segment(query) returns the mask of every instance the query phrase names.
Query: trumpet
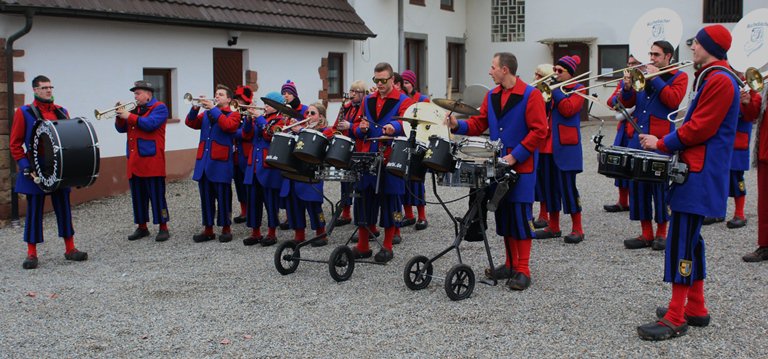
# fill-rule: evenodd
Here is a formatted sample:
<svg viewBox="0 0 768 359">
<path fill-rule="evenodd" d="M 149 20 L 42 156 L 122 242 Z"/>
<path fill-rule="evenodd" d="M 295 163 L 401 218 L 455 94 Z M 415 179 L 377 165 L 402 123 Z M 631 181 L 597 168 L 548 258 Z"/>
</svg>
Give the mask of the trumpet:
<svg viewBox="0 0 768 359">
<path fill-rule="evenodd" d="M 191 93 L 185 93 L 183 97 L 185 105 L 186 104 L 192 104 L 193 106 L 197 106 L 199 107 L 202 101 L 208 101 L 215 102 L 215 100 L 214 99 L 204 98 L 194 98 Z"/>
<path fill-rule="evenodd" d="M 94 110 L 94 115 L 97 120 L 106 119 L 110 119 L 116 117 L 118 110 L 130 111 L 134 110 L 137 106 L 137 101 L 133 101 L 123 104 L 118 102 L 115 107 L 101 111 L 97 109 Z"/>
<path fill-rule="evenodd" d="M 238 112 L 242 115 L 250 115 L 248 112 L 249 109 L 254 109 L 262 111 L 266 110 L 265 109 L 264 107 L 253 105 L 240 105 L 237 101 L 233 101 L 230 105 L 231 109 Z"/>
<path fill-rule="evenodd" d="M 536 88 L 541 92 L 545 102 L 550 101 L 552 95 L 552 91 L 561 87 L 569 85 L 573 83 L 580 82 L 588 79 L 581 79 L 585 76 L 589 75 L 592 72 L 587 72 L 582 74 L 560 83 L 555 84 L 551 86 L 544 82 L 540 82 L 536 84 Z M 564 94 L 570 94 L 570 92 L 564 91 Z"/>
<path fill-rule="evenodd" d="M 631 84 L 633 89 L 638 92 L 643 91 L 645 87 L 648 80 L 657 76 L 681 69 L 685 67 L 692 66 L 694 63 L 691 61 L 685 61 L 672 64 L 661 69 L 657 72 L 652 74 L 645 74 L 637 68 L 630 69 Z"/>
</svg>

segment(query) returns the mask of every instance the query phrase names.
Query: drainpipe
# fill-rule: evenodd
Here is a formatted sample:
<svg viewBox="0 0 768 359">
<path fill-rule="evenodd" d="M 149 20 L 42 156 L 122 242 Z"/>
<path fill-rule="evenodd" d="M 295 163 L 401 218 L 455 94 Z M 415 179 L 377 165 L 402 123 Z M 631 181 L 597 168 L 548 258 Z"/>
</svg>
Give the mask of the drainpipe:
<svg viewBox="0 0 768 359">
<path fill-rule="evenodd" d="M 14 71 L 13 62 L 13 43 L 31 31 L 34 12 L 32 9 L 25 12 L 25 27 L 13 34 L 7 39 L 5 51 L 6 61 L 7 83 L 7 106 L 8 130 L 9 135 L 13 125 L 14 109 L 14 86 L 13 75 Z M 17 173 L 16 162 L 11 154 L 10 149 L 8 153 L 10 158 L 9 167 L 10 165 L 11 181 L 11 223 L 13 227 L 19 227 L 19 210 L 18 195 L 15 190 L 15 185 Z"/>
<path fill-rule="evenodd" d="M 403 71 L 405 68 L 405 46 L 404 23 L 404 7 L 403 0 L 398 0 L 398 50 L 398 55 L 398 71 Z"/>
</svg>

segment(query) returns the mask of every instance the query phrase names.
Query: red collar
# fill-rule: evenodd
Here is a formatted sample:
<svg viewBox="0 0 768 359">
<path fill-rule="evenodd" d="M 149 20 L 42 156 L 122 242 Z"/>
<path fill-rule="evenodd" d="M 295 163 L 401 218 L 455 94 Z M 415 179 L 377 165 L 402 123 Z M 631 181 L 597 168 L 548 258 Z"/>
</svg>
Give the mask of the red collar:
<svg viewBox="0 0 768 359">
<path fill-rule="evenodd" d="M 516 80 L 515 84 L 512 88 L 508 89 L 504 89 L 501 85 L 498 85 L 493 91 L 493 93 L 501 93 L 501 92 L 520 95 L 524 94 L 527 84 L 518 77 Z"/>
</svg>

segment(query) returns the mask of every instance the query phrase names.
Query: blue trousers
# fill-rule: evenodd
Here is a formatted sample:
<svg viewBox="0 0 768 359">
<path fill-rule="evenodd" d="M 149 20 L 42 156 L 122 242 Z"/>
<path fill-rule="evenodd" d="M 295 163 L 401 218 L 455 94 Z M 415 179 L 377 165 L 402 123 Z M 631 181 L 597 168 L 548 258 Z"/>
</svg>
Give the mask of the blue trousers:
<svg viewBox="0 0 768 359">
<path fill-rule="evenodd" d="M 562 171 L 557 167 L 552 154 L 540 154 L 539 161 L 539 166 L 542 167 L 543 186 L 541 188 L 544 201 L 547 205 L 548 212 L 560 212 L 561 210 L 566 214 L 580 213 L 582 209 L 580 203 L 580 198 L 578 190 L 576 186 L 576 176 L 578 172 L 574 171 Z"/>
<path fill-rule="evenodd" d="M 403 205 L 418 206 L 426 205 L 425 196 L 425 185 L 424 181 L 417 181 L 407 180 L 405 185 L 406 185 L 405 193 L 403 196 Z"/>
<path fill-rule="evenodd" d="M 46 195 L 50 196 L 53 207 L 57 220 L 59 237 L 66 238 L 74 235 L 70 205 L 70 190 L 58 190 L 52 193 L 36 195 L 27 194 L 27 210 L 24 233 L 24 242 L 31 244 L 44 243 L 43 226 L 43 216 L 44 202 Z"/>
<path fill-rule="evenodd" d="M 341 205 L 344 206 L 351 206 L 353 201 L 351 196 L 349 196 L 354 190 L 354 183 L 345 182 L 341 182 L 340 187 L 341 197 L 342 201 Z"/>
<path fill-rule="evenodd" d="M 139 224 L 144 224 L 148 222 L 149 218 L 149 204 L 152 203 L 152 215 L 154 224 L 167 223 L 169 220 L 169 213 L 165 195 L 166 189 L 165 177 L 139 177 L 134 175 L 129 180 L 132 199 L 134 219 L 134 223 Z"/>
<path fill-rule="evenodd" d="M 502 199 L 497 210 L 495 211 L 496 233 L 501 236 L 510 236 L 516 239 L 528 239 L 533 238 L 532 209 L 532 203 L 507 202 L 505 199 Z"/>
<path fill-rule="evenodd" d="M 359 197 L 355 197 L 353 210 L 355 225 L 360 226 L 364 225 L 369 226 L 375 224 L 376 217 L 379 217 L 379 226 L 384 228 L 395 227 L 400 227 L 403 218 L 401 196 L 399 195 L 389 195 L 382 193 L 376 194 L 373 185 L 363 190 Z"/>
<path fill-rule="evenodd" d="M 218 183 L 209 181 L 204 173 L 198 183 L 201 201 L 202 217 L 202 224 L 205 226 L 214 226 L 214 215 L 217 214 L 217 224 L 220 226 L 231 226 L 232 198 L 232 189 L 230 183 Z M 216 210 L 216 203 L 218 203 L 218 213 Z"/>
<path fill-rule="evenodd" d="M 668 193 L 666 184 L 657 184 L 631 180 L 629 190 L 630 220 L 650 220 L 655 219 L 656 223 L 665 223 L 669 221 L 668 202 Z"/>
<path fill-rule="evenodd" d="M 235 163 L 233 173 L 233 179 L 238 202 L 243 203 L 247 203 L 247 191 L 246 186 L 244 182 L 245 175 L 243 169 L 239 168 L 241 167 Z M 253 181 L 256 181 L 255 177 Z"/>
<path fill-rule="evenodd" d="M 247 202 L 246 223 L 248 227 L 253 229 L 260 228 L 263 216 L 264 206 L 265 202 L 264 197 L 264 189 L 258 181 L 254 179 L 253 183 L 245 186 L 247 194 Z"/>
<path fill-rule="evenodd" d="M 744 171 L 732 170 L 730 171 L 729 188 L 729 197 L 741 197 L 746 195 L 746 188 L 744 178 Z"/>
<path fill-rule="evenodd" d="M 672 211 L 665 253 L 665 266 L 664 281 L 691 286 L 695 280 L 702 280 L 706 278 L 705 244 L 700 232 L 704 217 L 699 215 Z"/>
<path fill-rule="evenodd" d="M 314 230 L 325 227 L 325 220 L 322 208 L 322 202 L 302 201 L 295 192 L 295 182 L 290 180 L 290 190 L 287 197 L 284 197 L 286 205 L 286 213 L 288 218 L 288 222 L 291 229 L 306 229 L 306 221 L 305 212 L 309 215 L 311 228 Z"/>
</svg>

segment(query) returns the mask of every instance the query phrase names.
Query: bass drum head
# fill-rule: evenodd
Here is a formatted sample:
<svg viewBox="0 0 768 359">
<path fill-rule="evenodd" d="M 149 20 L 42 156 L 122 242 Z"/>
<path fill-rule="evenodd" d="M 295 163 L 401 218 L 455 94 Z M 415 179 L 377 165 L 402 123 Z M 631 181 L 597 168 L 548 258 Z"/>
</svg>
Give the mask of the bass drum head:
<svg viewBox="0 0 768 359">
<path fill-rule="evenodd" d="M 38 121 L 33 129 L 34 138 L 32 144 L 33 161 L 35 169 L 40 179 L 39 187 L 46 192 L 52 192 L 64 187 L 84 187 L 92 185 L 98 177 L 100 166 L 100 154 L 97 136 L 90 122 L 82 118 L 46 121 Z"/>
<path fill-rule="evenodd" d="M 33 130 L 32 152 L 33 158 L 33 168 L 40 180 L 38 186 L 45 192 L 54 192 L 60 185 L 60 180 L 62 173 L 60 166 L 61 161 L 60 154 L 61 156 L 59 138 L 55 127 L 51 125 L 51 121 L 37 121 Z"/>
</svg>

